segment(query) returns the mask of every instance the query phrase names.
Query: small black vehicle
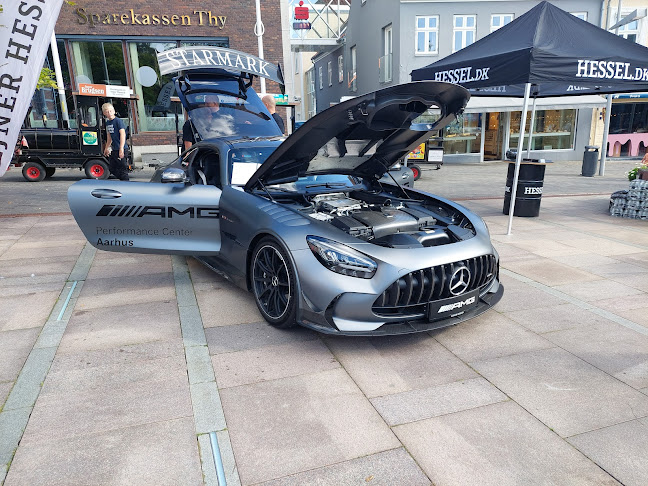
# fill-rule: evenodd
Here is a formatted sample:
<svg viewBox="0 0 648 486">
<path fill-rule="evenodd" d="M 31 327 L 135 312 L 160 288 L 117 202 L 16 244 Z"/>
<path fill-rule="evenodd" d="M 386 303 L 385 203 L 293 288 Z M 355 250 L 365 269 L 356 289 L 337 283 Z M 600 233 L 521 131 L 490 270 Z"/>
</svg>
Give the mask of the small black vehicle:
<svg viewBox="0 0 648 486">
<path fill-rule="evenodd" d="M 12 165 L 22 168 L 23 177 L 29 182 L 39 182 L 54 175 L 57 168 L 77 168 L 84 171 L 87 177 L 93 179 L 106 179 L 110 176 L 108 160 L 103 153 L 106 138 L 101 105 L 106 99 L 98 96 L 75 96 L 74 100 L 77 117 L 77 128 L 50 128 L 25 126 L 21 130 Z M 127 143 L 129 147 L 127 158 L 129 169 L 132 169 L 132 153 L 127 129 Z"/>
</svg>

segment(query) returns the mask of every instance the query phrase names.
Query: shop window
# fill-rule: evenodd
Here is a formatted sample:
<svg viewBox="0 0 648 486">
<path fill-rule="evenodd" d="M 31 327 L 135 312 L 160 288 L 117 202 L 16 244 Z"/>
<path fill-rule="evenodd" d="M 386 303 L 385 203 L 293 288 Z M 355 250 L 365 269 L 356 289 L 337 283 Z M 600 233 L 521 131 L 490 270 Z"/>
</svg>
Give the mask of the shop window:
<svg viewBox="0 0 648 486">
<path fill-rule="evenodd" d="M 509 23 L 513 20 L 514 16 L 513 14 L 495 14 L 491 16 L 491 20 L 490 33 L 500 28 Z"/>
<path fill-rule="evenodd" d="M 416 44 L 415 49 L 415 54 L 420 55 L 438 54 L 438 32 L 439 16 L 416 16 L 415 23 L 416 21 L 415 40 Z"/>
<path fill-rule="evenodd" d="M 71 42 L 76 74 L 76 84 L 85 83 L 127 86 L 127 79 L 124 61 L 124 55 L 121 42 Z"/>
<path fill-rule="evenodd" d="M 160 76 L 157 61 L 157 53 L 176 47 L 176 41 L 144 43 L 128 43 L 131 65 L 134 76 L 133 90 L 138 97 L 136 103 L 140 132 L 155 131 L 175 131 L 175 110 L 179 108 L 170 99 L 175 93 L 175 88 L 172 81 L 172 75 Z"/>
<path fill-rule="evenodd" d="M 71 43 L 73 60 L 76 74 L 75 89 L 78 89 L 78 85 L 83 83 L 128 86 L 124 58 L 124 54 L 121 42 L 96 41 L 80 42 L 75 41 Z M 128 127 L 130 122 L 128 104 L 127 100 L 115 98 L 110 100 L 114 106 L 117 116 L 123 120 Z"/>
<path fill-rule="evenodd" d="M 573 150 L 574 145 L 576 118 L 577 110 L 536 110 L 533 139 L 531 150 Z M 510 135 L 510 148 L 517 148 L 519 144 L 519 135 L 521 112 L 514 112 L 511 114 Z M 523 150 L 527 150 L 531 113 L 528 111 L 525 133 L 525 141 L 523 145 Z"/>
<path fill-rule="evenodd" d="M 453 15 L 453 53 L 475 42 L 476 38 L 476 15 Z"/>
<path fill-rule="evenodd" d="M 644 133 L 648 132 L 648 103 L 613 103 L 610 117 L 610 123 L 609 134 L 615 134 Z"/>
<path fill-rule="evenodd" d="M 461 154 L 480 153 L 481 147 L 481 136 L 482 114 L 478 113 L 471 113 L 460 116 L 456 119 L 443 130 L 443 146 L 445 154 Z"/>
<path fill-rule="evenodd" d="M 60 100 L 58 90 L 53 88 L 35 89 L 25 122 L 26 126 L 37 127 L 64 128 L 62 117 L 62 109 Z M 64 42 L 61 40 L 57 42 L 57 50 L 60 62 L 63 81 L 63 85 L 66 97 L 70 127 L 75 128 L 76 126 L 74 108 L 67 61 L 65 50 Z M 53 73 L 55 69 L 51 48 L 49 48 L 42 68 L 50 69 Z"/>
</svg>

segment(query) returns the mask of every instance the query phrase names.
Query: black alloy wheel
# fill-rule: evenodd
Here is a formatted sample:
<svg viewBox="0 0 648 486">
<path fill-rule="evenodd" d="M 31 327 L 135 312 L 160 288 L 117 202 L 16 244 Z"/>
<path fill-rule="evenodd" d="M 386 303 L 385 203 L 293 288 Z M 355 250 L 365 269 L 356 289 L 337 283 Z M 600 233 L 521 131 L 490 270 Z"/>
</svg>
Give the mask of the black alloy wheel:
<svg viewBox="0 0 648 486">
<path fill-rule="evenodd" d="M 280 244 L 274 238 L 264 238 L 257 244 L 252 255 L 250 272 L 251 276 L 252 288 L 257 306 L 265 319 L 272 325 L 278 328 L 287 328 L 296 325 L 296 288 L 295 275 L 292 265 Z"/>
</svg>

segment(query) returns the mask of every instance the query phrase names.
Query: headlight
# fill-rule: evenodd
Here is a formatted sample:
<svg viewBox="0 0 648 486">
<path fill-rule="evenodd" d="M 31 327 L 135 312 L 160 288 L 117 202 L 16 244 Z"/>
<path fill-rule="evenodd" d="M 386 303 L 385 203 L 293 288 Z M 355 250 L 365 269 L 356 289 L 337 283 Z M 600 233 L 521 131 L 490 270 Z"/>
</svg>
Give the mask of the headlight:
<svg viewBox="0 0 648 486">
<path fill-rule="evenodd" d="M 344 275 L 368 279 L 373 277 L 377 269 L 377 265 L 373 260 L 349 247 L 324 238 L 313 236 L 307 236 L 307 242 L 310 248 L 319 261 L 330 270 Z"/>
</svg>

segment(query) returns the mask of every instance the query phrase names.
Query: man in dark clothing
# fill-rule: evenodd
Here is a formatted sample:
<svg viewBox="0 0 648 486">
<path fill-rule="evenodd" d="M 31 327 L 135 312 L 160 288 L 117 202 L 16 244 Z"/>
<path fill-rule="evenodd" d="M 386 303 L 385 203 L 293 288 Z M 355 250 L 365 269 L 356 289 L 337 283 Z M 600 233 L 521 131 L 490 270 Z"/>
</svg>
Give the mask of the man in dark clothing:
<svg viewBox="0 0 648 486">
<path fill-rule="evenodd" d="M 262 99 L 262 101 L 275 121 L 283 134 L 285 132 L 285 128 L 283 120 L 280 115 L 276 113 L 276 102 L 273 96 L 267 93 Z"/>
<path fill-rule="evenodd" d="M 109 169 L 112 175 L 123 181 L 128 181 L 129 179 L 126 157 L 127 150 L 126 141 L 126 129 L 122 120 L 116 117 L 114 106 L 110 103 L 106 103 L 102 105 L 102 111 L 107 120 L 105 121 L 107 136 L 107 141 L 104 153 L 109 159 Z"/>
<path fill-rule="evenodd" d="M 203 103 L 197 108 L 192 111 L 192 116 L 199 118 L 203 118 L 205 123 L 209 126 L 219 115 L 220 103 L 218 96 L 213 94 L 206 94 Z M 183 144 L 184 150 L 189 149 L 196 142 L 194 132 L 194 128 L 191 119 L 187 119 L 183 126 Z"/>
</svg>

